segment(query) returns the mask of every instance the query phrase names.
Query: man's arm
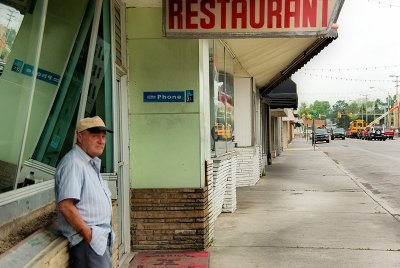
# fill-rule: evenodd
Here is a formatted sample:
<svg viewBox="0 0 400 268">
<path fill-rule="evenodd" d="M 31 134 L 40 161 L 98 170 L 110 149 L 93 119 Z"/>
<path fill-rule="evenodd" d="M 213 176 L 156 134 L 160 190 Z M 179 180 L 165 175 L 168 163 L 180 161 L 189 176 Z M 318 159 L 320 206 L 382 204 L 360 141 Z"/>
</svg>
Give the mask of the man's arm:
<svg viewBox="0 0 400 268">
<path fill-rule="evenodd" d="M 66 220 L 83 238 L 86 243 L 90 243 L 92 239 L 92 231 L 89 226 L 85 223 L 75 205 L 73 199 L 67 199 L 60 201 L 58 204 L 59 210 Z"/>
</svg>

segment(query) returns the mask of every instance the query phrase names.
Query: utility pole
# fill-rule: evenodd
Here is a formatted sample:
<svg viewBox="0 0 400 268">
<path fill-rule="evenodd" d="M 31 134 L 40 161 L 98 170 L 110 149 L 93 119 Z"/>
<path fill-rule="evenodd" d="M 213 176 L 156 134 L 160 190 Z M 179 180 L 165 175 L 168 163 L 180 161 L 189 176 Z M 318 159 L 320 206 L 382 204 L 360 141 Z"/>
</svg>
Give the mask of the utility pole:
<svg viewBox="0 0 400 268">
<path fill-rule="evenodd" d="M 8 41 L 8 37 L 10 32 L 10 30 L 9 26 L 11 22 L 14 18 L 15 18 L 17 17 L 13 14 L 18 12 L 11 9 L 7 9 L 8 12 L 11 12 L 6 14 L 8 16 L 6 29 L 6 33 L 5 38 L 4 36 L 6 42 Z"/>
<path fill-rule="evenodd" d="M 361 96 L 365 96 L 365 101 L 366 99 L 365 106 L 365 120 L 367 123 L 368 126 L 368 117 L 367 108 L 367 104 L 368 98 L 366 98 L 370 95 L 369 94 L 365 94 Z"/>
<path fill-rule="evenodd" d="M 392 113 L 388 112 L 386 122 L 386 126 L 389 130 L 391 127 L 391 114 Z M 387 104 L 387 109 L 388 111 L 392 108 L 390 104 L 390 94 L 388 91 Z"/>
<path fill-rule="evenodd" d="M 374 102 L 373 105 L 373 117 L 372 121 L 375 120 L 376 116 L 376 112 L 375 114 L 376 110 L 375 109 L 376 102 Z M 372 90 L 372 89 L 375 87 L 371 86 L 370 87 L 371 92 Z"/>
<path fill-rule="evenodd" d="M 392 81 L 396 83 L 396 94 L 395 105 L 398 105 L 399 103 L 399 98 L 398 94 L 400 83 L 400 75 L 391 75 L 389 76 L 394 78 L 396 79 Z M 400 126 L 399 122 L 400 116 L 400 112 L 398 108 L 397 111 L 395 115 L 395 119 L 394 126 L 395 128 L 399 128 Z"/>
</svg>

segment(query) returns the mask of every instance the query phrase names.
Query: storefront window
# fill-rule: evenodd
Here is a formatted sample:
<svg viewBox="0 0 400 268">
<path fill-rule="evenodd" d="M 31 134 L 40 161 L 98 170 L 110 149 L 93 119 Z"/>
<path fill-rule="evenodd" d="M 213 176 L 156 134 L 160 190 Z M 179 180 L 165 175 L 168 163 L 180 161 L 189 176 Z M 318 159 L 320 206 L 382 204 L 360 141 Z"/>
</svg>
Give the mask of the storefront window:
<svg viewBox="0 0 400 268">
<path fill-rule="evenodd" d="M 42 1 L 37 1 L 36 8 L 33 14 L 22 15 L 15 9 L 9 6 L 0 4 L 0 42 L 1 56 L 0 96 L 0 120 L 2 127 L 0 134 L 0 193 L 14 189 L 15 185 L 15 181 L 18 171 L 18 165 L 23 145 L 24 130 L 26 126 L 29 109 L 33 83 L 33 75 L 32 77 L 33 66 L 39 46 L 38 45 L 40 26 L 40 19 L 42 15 Z"/>
<path fill-rule="evenodd" d="M 234 105 L 233 72 L 233 60 L 222 44 L 218 41 L 212 41 L 210 48 L 210 100 L 211 102 L 210 107 L 212 136 L 213 142 L 212 150 L 217 154 L 224 153 L 233 149 L 234 135 Z"/>
<path fill-rule="evenodd" d="M 79 113 L 83 116 L 101 115 L 108 126 L 112 126 L 113 111 L 112 106 L 111 37 L 110 30 L 109 1 L 103 1 L 101 17 L 95 15 L 96 0 L 81 1 L 75 6 L 60 0 L 49 1 L 46 14 L 42 14 L 43 1 L 37 0 L 32 14 L 26 13 L 11 50 L 7 56 L 4 71 L 0 79 L 0 122 L 9 130 L 0 132 L 0 193 L 48 180 L 53 178 L 52 173 L 60 160 L 73 145 L 76 121 Z M 111 134 L 107 138 L 107 146 L 102 158 L 102 172 L 113 173 L 113 142 Z M 44 35 L 40 35 L 40 25 L 45 15 Z M 38 68 L 36 82 L 33 84 L 33 68 Z M 90 36 L 95 24 L 98 33 L 96 38 Z M 42 39 L 40 50 L 35 47 L 41 37 Z M 38 67 L 34 66 L 38 54 L 39 56 Z M 83 95 L 85 104 L 80 102 Z M 69 12 L 64 12 L 67 7 Z"/>
<path fill-rule="evenodd" d="M 76 41 L 59 89 L 40 139 L 33 155 L 33 159 L 42 163 L 55 167 L 61 159 L 71 148 L 74 142 L 75 127 L 80 106 L 81 95 L 85 93 L 86 102 L 81 109 L 84 109 L 83 117 L 91 117 L 97 115 L 103 118 L 108 126 L 112 126 L 112 98 L 111 61 L 110 26 L 109 16 L 102 15 L 109 12 L 109 3 L 103 3 L 104 9 L 99 23 L 97 39 L 90 41 L 91 32 L 93 24 L 95 1 L 90 1 Z M 101 172 L 113 172 L 113 147 L 112 136 L 108 135 L 106 150 L 102 156 L 102 163 Z M 85 76 L 89 53 L 93 53 L 93 60 L 88 89 L 84 89 Z M 94 50 L 90 52 L 90 43 L 95 41 Z"/>
</svg>

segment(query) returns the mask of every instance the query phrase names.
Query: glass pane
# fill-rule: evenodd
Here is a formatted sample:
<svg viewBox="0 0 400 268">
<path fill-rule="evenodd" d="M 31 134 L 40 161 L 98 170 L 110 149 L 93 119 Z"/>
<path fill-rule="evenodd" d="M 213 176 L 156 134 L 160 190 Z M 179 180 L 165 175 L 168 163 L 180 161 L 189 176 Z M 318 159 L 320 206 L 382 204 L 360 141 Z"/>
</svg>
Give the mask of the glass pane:
<svg viewBox="0 0 400 268">
<path fill-rule="evenodd" d="M 112 94 L 112 76 L 111 53 L 111 41 L 110 18 L 110 6 L 109 1 L 105 0 L 103 4 L 103 10 L 101 18 L 96 42 L 96 46 L 89 89 L 85 111 L 85 117 L 98 115 L 104 120 L 106 125 L 111 127 L 113 125 Z M 100 158 L 102 159 L 101 172 L 106 173 L 113 173 L 113 135 L 107 134 L 106 148 Z"/>
<path fill-rule="evenodd" d="M 233 59 L 227 51 L 225 49 L 225 84 L 226 82 L 225 91 L 226 97 L 225 101 L 226 113 L 226 133 L 225 138 L 229 141 L 233 141 L 234 137 L 234 70 L 233 63 L 234 65 Z"/>
<path fill-rule="evenodd" d="M 35 9 L 32 14 L 22 15 L 16 10 L 10 7 L 0 4 L 0 66 L 0 121 L 4 129 L 0 133 L 0 193 L 14 189 L 15 183 L 25 127 L 27 121 L 29 102 L 32 90 L 32 78 L 33 65 L 36 57 L 40 19 L 42 15 L 42 1 L 37 1 Z M 30 49 L 27 49 L 26 44 L 30 44 Z"/>
<path fill-rule="evenodd" d="M 55 167 L 63 156 L 72 148 L 75 130 L 76 120 L 79 106 L 79 102 L 82 90 L 91 32 L 92 23 L 94 15 L 94 1 L 90 1 L 83 20 L 66 68 L 48 118 L 47 119 L 45 126 L 33 155 L 33 159 L 51 166 Z"/>
<path fill-rule="evenodd" d="M 84 77 L 90 44 L 90 39 L 94 10 L 95 1 L 90 1 L 70 57 L 58 91 L 45 126 L 33 155 L 33 159 L 51 166 L 55 167 L 64 155 L 71 149 L 74 142 L 75 127 L 79 109 L 80 102 L 80 98 L 83 88 Z M 104 120 L 107 126 L 112 126 L 112 86 L 110 30 L 109 3 L 104 2 L 102 14 L 100 20 L 99 28 L 95 46 L 94 56 L 84 115 L 86 117 L 98 115 Z M 112 135 L 107 135 L 107 145 L 105 151 L 101 157 L 102 161 L 101 172 L 105 172 L 109 173 L 113 172 L 113 146 Z"/>
<path fill-rule="evenodd" d="M 212 46 L 210 46 L 210 107 L 211 123 L 213 142 L 212 150 L 217 154 L 224 153 L 232 149 L 233 149 L 233 142 L 234 136 L 233 132 L 234 126 L 234 112 L 233 63 L 233 59 L 220 42 L 214 41 Z"/>
<path fill-rule="evenodd" d="M 74 57 L 72 53 L 77 51 L 73 49 L 86 9 L 88 1 L 81 1 L 77 4 L 68 6 L 68 13 L 64 12 L 68 3 L 62 0 L 51 0 L 48 5 L 46 19 L 39 65 L 39 72 L 35 86 L 34 95 L 26 143 L 23 160 L 25 161 L 31 158 L 52 106 L 58 90 L 65 87 L 64 71 L 66 76 L 70 75 L 70 68 L 65 70 L 69 62 L 70 57 Z"/>
</svg>

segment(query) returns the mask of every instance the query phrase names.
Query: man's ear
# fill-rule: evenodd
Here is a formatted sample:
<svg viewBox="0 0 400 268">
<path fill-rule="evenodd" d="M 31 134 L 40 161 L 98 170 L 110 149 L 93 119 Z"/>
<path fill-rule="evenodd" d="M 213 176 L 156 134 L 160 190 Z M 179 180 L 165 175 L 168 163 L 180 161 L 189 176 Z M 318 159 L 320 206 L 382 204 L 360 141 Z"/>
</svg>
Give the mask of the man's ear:
<svg viewBox="0 0 400 268">
<path fill-rule="evenodd" d="M 82 133 L 77 133 L 77 136 L 76 137 L 78 142 L 80 142 L 82 138 Z"/>
</svg>

